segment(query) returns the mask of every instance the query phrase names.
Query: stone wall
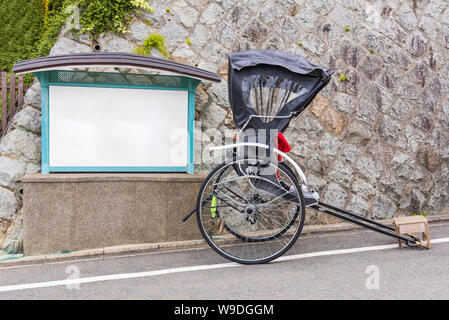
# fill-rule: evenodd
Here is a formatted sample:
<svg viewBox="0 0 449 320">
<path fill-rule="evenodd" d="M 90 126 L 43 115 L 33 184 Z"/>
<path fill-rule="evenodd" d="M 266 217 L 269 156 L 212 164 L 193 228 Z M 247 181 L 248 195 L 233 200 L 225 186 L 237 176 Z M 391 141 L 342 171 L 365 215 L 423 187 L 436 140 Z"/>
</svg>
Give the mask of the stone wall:
<svg viewBox="0 0 449 320">
<path fill-rule="evenodd" d="M 424 211 L 429 214 L 449 213 L 449 7 L 446 0 L 397 0 L 391 1 L 360 0 L 153 0 L 154 13 L 143 12 L 135 16 L 129 26 L 130 33 L 125 36 L 104 33 L 97 39 L 103 51 L 131 51 L 151 33 L 164 35 L 172 59 L 218 73 L 226 80 L 219 84 L 202 84 L 197 91 L 197 119 L 203 128 L 232 128 L 232 117 L 229 107 L 226 79 L 228 52 L 250 49 L 279 49 L 303 55 L 312 61 L 333 68 L 336 72 L 335 77 L 304 114 L 293 122 L 287 132 L 287 138 L 293 146 L 292 155 L 304 168 L 313 185 L 321 194 L 325 202 L 356 211 L 374 218 L 385 218 Z M 26 172 L 39 171 L 39 116 L 39 84 L 27 92 L 25 108 L 15 116 L 13 127 L 0 143 L 0 213 L 3 248 L 16 251 L 21 249 L 21 187 L 17 180 Z M 87 36 L 62 35 L 51 51 L 51 55 L 92 51 L 93 43 Z M 318 215 L 310 213 L 308 223 L 329 222 Z"/>
</svg>

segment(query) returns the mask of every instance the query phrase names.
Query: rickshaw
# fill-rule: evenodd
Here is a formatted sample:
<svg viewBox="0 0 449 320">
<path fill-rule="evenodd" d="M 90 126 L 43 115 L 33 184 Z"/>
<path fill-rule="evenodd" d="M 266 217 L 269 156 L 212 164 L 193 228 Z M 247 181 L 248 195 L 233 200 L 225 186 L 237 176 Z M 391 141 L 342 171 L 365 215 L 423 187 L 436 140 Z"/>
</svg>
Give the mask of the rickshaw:
<svg viewBox="0 0 449 320">
<path fill-rule="evenodd" d="M 229 99 L 237 132 L 232 144 L 211 148 L 223 152 L 223 162 L 212 170 L 202 184 L 198 195 L 196 208 L 183 218 L 184 222 L 196 212 L 197 222 L 202 235 L 208 244 L 220 255 L 232 261 L 244 264 L 256 264 L 269 262 L 286 253 L 295 243 L 302 231 L 307 207 L 323 212 L 403 241 L 408 245 L 422 245 L 418 238 L 412 235 L 396 234 L 394 228 L 349 211 L 321 202 L 318 193 L 312 189 L 302 169 L 287 153 L 291 148 L 282 133 L 287 129 L 291 120 L 300 115 L 310 104 L 314 98 L 329 82 L 334 72 L 328 68 L 316 65 L 301 56 L 276 50 L 252 50 L 229 54 L 228 83 Z"/>
</svg>

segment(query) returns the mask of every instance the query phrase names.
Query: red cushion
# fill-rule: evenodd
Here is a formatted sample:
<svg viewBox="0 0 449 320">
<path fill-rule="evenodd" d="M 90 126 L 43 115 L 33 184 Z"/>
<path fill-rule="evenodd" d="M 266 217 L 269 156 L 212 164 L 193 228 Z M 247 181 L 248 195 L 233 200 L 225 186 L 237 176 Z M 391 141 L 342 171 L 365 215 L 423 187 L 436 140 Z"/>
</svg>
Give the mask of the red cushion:
<svg viewBox="0 0 449 320">
<path fill-rule="evenodd" d="M 291 151 L 291 148 L 287 141 L 281 132 L 278 133 L 277 149 L 278 149 L 281 151 L 286 153 L 287 152 Z"/>
</svg>

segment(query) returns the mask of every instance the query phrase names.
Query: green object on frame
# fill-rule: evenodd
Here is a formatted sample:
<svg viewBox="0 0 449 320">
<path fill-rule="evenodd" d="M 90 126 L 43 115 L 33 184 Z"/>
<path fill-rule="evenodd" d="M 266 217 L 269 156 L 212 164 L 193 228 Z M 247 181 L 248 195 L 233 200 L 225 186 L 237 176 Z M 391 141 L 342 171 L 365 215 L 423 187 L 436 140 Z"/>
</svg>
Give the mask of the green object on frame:
<svg viewBox="0 0 449 320">
<path fill-rule="evenodd" d="M 211 206 L 211 210 L 210 208 L 211 213 L 211 217 L 213 218 L 217 217 L 216 216 L 217 197 L 215 196 L 212 197 Z"/>
</svg>

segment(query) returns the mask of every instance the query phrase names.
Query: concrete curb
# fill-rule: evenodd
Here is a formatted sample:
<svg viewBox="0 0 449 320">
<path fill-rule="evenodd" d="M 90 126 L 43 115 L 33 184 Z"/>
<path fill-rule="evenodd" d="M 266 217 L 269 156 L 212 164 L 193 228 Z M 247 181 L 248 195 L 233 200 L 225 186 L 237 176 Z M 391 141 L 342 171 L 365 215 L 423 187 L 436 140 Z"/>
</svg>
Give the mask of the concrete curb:
<svg viewBox="0 0 449 320">
<path fill-rule="evenodd" d="M 152 253 L 193 249 L 207 248 L 208 246 L 205 240 L 190 240 L 188 241 L 167 242 L 159 243 L 135 244 L 105 247 L 86 250 L 82 250 L 73 252 L 52 254 L 35 256 L 24 256 L 21 254 L 16 254 L 6 255 L 3 259 L 0 255 L 0 268 L 27 265 L 79 260 L 98 259 L 102 259 L 112 256 L 129 255 L 147 253 Z M 334 224 L 324 225 L 316 225 L 304 226 L 302 234 L 308 236 L 315 234 L 339 232 L 363 229 L 363 227 L 350 223 L 343 222 Z M 430 224 L 441 222 L 449 222 L 449 214 L 443 215 L 435 215 L 426 217 Z M 381 221 L 387 225 L 393 225 L 393 219 Z"/>
</svg>

